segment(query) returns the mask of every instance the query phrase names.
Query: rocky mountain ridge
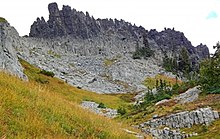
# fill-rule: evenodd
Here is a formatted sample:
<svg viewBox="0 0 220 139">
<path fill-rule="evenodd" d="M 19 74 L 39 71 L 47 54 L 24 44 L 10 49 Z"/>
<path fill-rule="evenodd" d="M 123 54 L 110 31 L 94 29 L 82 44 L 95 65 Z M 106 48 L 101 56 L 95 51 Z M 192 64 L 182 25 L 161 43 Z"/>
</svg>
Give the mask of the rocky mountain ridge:
<svg viewBox="0 0 220 139">
<path fill-rule="evenodd" d="M 201 59 L 209 57 L 209 53 L 208 49 L 206 45 L 201 44 L 195 47 L 191 43 L 184 35 L 185 34 L 179 31 L 175 31 L 175 29 L 165 28 L 163 31 L 159 32 L 157 30 L 153 29 L 149 31 L 144 29 L 142 26 L 138 27 L 137 26 L 123 20 L 111 19 L 94 19 L 93 15 L 91 17 L 87 11 L 85 15 L 83 12 L 76 11 L 69 6 L 63 6 L 62 10 L 58 10 L 58 5 L 55 3 L 51 3 L 48 5 L 49 15 L 49 20 L 46 22 L 43 17 L 39 18 L 32 24 L 29 36 L 31 37 L 44 38 L 53 38 L 67 36 L 71 36 L 71 38 L 80 38 L 84 40 L 89 39 L 96 37 L 100 37 L 104 35 L 110 36 L 117 35 L 116 39 L 127 40 L 133 40 L 137 42 L 137 45 L 142 45 L 144 37 L 152 40 L 154 40 L 163 52 L 170 51 L 175 51 L 181 47 L 186 47 L 190 55 L 195 54 L 197 59 Z M 151 47 L 155 47 L 154 45 Z"/>
<path fill-rule="evenodd" d="M 134 26 L 129 23 L 124 21 L 125 20 L 109 19 L 98 19 L 96 20 L 92 15 L 91 17 L 87 11 L 85 15 L 83 12 L 79 12 L 74 9 L 73 8 L 72 10 L 70 6 L 63 6 L 62 10 L 58 10 L 58 5 L 55 3 L 51 3 L 48 5 L 49 15 L 49 20 L 46 22 L 43 17 L 39 18 L 35 21 L 31 27 L 30 33 L 29 35 L 30 37 L 45 38 L 50 38 L 67 36 L 69 35 L 74 38 L 78 38 L 87 39 L 100 36 L 101 35 L 105 34 L 105 33 L 110 35 L 114 33 L 120 34 L 122 36 L 130 37 L 129 39 L 133 37 L 136 38 L 140 37 L 141 33 L 145 31 L 145 29 L 140 27 Z M 121 39 L 127 39 L 122 37 Z"/>
<path fill-rule="evenodd" d="M 194 48 L 183 33 L 170 29 L 160 32 L 155 30 L 147 31 L 142 27 L 138 27 L 122 20 L 102 19 L 95 19 L 87 13 L 79 12 L 69 6 L 63 6 L 62 10 L 59 10 L 56 3 L 52 3 L 48 5 L 49 14 L 49 20 L 46 22 L 43 17 L 36 20 L 31 27 L 29 37 L 19 37 L 18 34 L 13 37 L 12 45 L 16 50 L 19 58 L 21 58 L 38 67 L 55 73 L 55 76 L 67 82 L 72 85 L 99 93 L 124 93 L 128 92 L 141 91 L 146 89 L 142 82 L 148 77 L 152 77 L 158 74 L 163 74 L 174 77 L 172 73 L 166 72 L 162 66 L 164 55 L 168 53 L 171 58 L 175 52 L 177 55 L 182 48 L 187 48 L 192 63 L 198 63 L 198 61 L 209 56 L 208 48 L 204 44 Z M 138 48 L 144 48 L 151 49 L 154 53 L 154 55 L 146 59 L 133 59 L 132 56 Z"/>
</svg>

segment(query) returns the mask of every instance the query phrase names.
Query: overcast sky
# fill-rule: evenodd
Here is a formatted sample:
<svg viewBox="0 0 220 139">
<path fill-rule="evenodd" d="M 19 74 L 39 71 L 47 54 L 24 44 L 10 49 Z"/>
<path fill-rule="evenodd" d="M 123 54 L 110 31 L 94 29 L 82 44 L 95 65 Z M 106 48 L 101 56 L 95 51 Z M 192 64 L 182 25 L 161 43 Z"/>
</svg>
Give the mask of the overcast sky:
<svg viewBox="0 0 220 139">
<path fill-rule="evenodd" d="M 50 2 L 57 2 L 61 10 L 62 5 L 68 5 L 77 10 L 85 12 L 87 11 L 96 18 L 112 18 L 123 19 L 133 24 L 140 25 L 148 29 L 156 29 L 160 31 L 164 29 L 164 27 L 175 28 L 175 30 L 182 31 L 185 35 L 192 43 L 195 46 L 199 45 L 200 43 L 207 44 L 210 49 L 215 45 L 217 41 L 220 41 L 220 0 L 0 0 L 0 15 L 8 20 L 11 25 L 15 27 L 21 36 L 28 34 L 30 29 L 31 24 L 35 21 L 37 17 L 43 16 L 47 21 L 48 17 L 48 9 L 47 7 Z"/>
</svg>

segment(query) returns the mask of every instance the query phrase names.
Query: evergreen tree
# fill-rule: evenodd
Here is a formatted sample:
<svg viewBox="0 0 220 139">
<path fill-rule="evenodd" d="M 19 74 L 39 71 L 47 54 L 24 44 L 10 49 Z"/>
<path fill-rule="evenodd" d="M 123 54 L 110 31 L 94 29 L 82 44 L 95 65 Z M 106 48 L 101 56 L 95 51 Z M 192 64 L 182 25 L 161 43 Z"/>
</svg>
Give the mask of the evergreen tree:
<svg viewBox="0 0 220 139">
<path fill-rule="evenodd" d="M 178 65 L 178 69 L 182 72 L 184 72 L 182 73 L 186 76 L 188 76 L 191 70 L 191 66 L 188 52 L 186 48 L 184 47 L 183 47 L 180 52 L 179 61 Z"/>
<path fill-rule="evenodd" d="M 220 43 L 218 42 L 216 46 L 212 47 L 217 49 L 215 53 L 211 58 L 206 60 L 201 63 L 200 72 L 200 77 L 199 81 L 201 85 L 204 90 L 209 92 L 210 93 L 220 93 L 220 60 Z"/>
</svg>

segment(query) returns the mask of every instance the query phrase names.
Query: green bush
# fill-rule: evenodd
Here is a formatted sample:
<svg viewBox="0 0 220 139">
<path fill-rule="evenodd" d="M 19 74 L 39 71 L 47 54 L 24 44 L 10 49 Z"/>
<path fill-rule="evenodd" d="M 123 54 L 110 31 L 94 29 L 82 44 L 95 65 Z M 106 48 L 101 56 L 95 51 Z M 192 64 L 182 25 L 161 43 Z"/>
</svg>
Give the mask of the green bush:
<svg viewBox="0 0 220 139">
<path fill-rule="evenodd" d="M 149 56 L 150 57 L 154 55 L 154 52 L 148 47 L 140 47 L 142 48 L 137 48 L 135 52 L 133 54 L 132 58 L 135 59 L 141 59 L 141 57 L 145 58 L 146 60 Z"/>
<path fill-rule="evenodd" d="M 204 133 L 208 131 L 208 127 L 206 125 L 202 125 L 198 132 L 199 133 Z"/>
<path fill-rule="evenodd" d="M 106 106 L 101 102 L 100 104 L 99 102 L 98 108 L 106 108 Z"/>
<path fill-rule="evenodd" d="M 181 107 L 177 106 L 176 105 L 172 111 L 174 112 L 183 110 Z"/>
<path fill-rule="evenodd" d="M 192 88 L 200 84 L 197 83 L 199 82 L 194 80 L 190 80 L 186 82 L 182 82 L 182 84 L 180 85 L 176 83 L 175 86 L 174 84 L 171 90 L 171 94 L 177 94 L 177 95 L 185 92 L 190 88 Z"/>
<path fill-rule="evenodd" d="M 121 115 L 123 115 L 127 113 L 126 109 L 123 107 L 119 107 L 117 110 L 117 112 Z"/>
<path fill-rule="evenodd" d="M 0 18 L 0 23 L 7 23 L 7 20 L 5 18 L 1 17 Z"/>
<path fill-rule="evenodd" d="M 41 70 L 40 73 L 47 76 L 54 77 L 55 75 L 53 72 L 44 70 Z"/>
<path fill-rule="evenodd" d="M 34 80 L 37 82 L 43 84 L 48 84 L 50 82 L 47 80 L 42 78 L 38 78 Z"/>
</svg>

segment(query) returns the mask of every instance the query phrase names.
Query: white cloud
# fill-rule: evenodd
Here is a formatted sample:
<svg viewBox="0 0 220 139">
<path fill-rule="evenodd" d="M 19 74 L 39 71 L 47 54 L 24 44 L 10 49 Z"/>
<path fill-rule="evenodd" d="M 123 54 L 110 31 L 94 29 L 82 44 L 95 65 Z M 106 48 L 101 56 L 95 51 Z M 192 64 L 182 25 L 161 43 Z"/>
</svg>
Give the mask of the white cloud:
<svg viewBox="0 0 220 139">
<path fill-rule="evenodd" d="M 213 19 L 218 18 L 218 14 L 214 11 L 213 11 L 209 13 L 206 19 Z"/>
</svg>

